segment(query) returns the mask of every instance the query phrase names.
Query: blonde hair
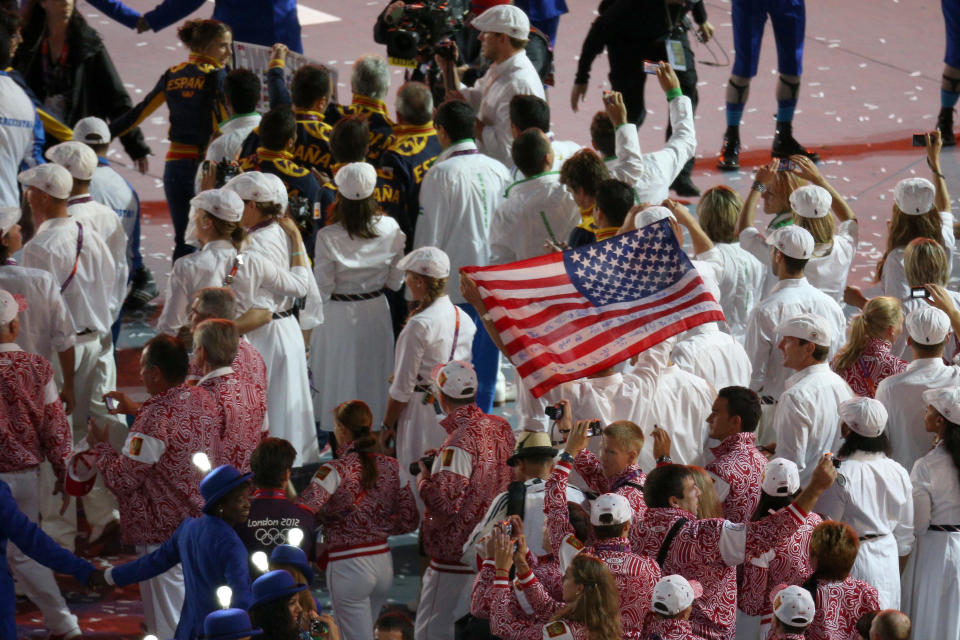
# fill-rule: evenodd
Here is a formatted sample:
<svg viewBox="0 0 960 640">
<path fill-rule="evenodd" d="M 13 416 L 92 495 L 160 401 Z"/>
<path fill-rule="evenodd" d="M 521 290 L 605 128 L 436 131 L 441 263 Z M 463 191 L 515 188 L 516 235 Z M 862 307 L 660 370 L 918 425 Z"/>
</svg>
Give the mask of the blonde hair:
<svg viewBox="0 0 960 640">
<path fill-rule="evenodd" d="M 198 209 L 199 212 L 212 222 L 212 225 L 218 237 L 229 241 L 237 251 L 240 251 L 247 236 L 246 231 L 240 222 L 233 222 L 224 220 L 213 215 L 207 211 L 202 209 Z"/>
<path fill-rule="evenodd" d="M 416 307 L 409 314 L 408 318 L 428 308 L 439 298 L 445 295 L 447 286 L 448 278 L 436 278 L 413 272 L 415 277 L 420 278 L 426 285 L 425 296 L 418 302 Z"/>
<path fill-rule="evenodd" d="M 936 209 L 920 215 L 911 215 L 903 213 L 898 206 L 894 204 L 892 214 L 885 252 L 877 263 L 876 280 L 880 281 L 882 277 L 884 264 L 890 252 L 895 249 L 905 247 L 913 240 L 919 238 L 928 238 L 942 244 L 942 221 Z"/>
<path fill-rule="evenodd" d="M 725 185 L 718 185 L 709 189 L 702 195 L 697 208 L 697 213 L 701 226 L 712 242 L 731 243 L 737 240 L 735 232 L 736 223 L 743 205 L 743 200 L 735 190 Z"/>
<path fill-rule="evenodd" d="M 620 598 L 616 583 L 610 571 L 602 560 L 588 554 L 578 554 L 571 562 L 569 569 L 573 581 L 577 584 L 583 586 L 583 593 L 573 602 L 568 604 L 554 615 L 551 620 L 567 619 L 587 626 L 589 640 L 622 640 L 623 634 L 619 610 Z"/>
<path fill-rule="evenodd" d="M 610 439 L 618 445 L 628 451 L 633 451 L 640 452 L 644 443 L 644 435 L 642 429 L 634 423 L 629 421 L 622 420 L 613 422 L 603 429 L 603 435 L 605 439 Z"/>
<path fill-rule="evenodd" d="M 704 468 L 693 465 L 687 465 L 687 469 L 689 469 L 697 486 L 701 493 L 697 513 L 697 517 L 701 519 L 716 518 L 723 518 L 722 504 L 716 492 L 713 479 L 710 475 Z"/>
<path fill-rule="evenodd" d="M 886 339 L 887 332 L 892 327 L 897 327 L 902 323 L 903 317 L 901 303 L 897 298 L 886 296 L 881 296 L 869 300 L 861 312 L 854 317 L 850 327 L 848 341 L 834 359 L 833 368 L 838 374 L 855 365 L 862 355 L 867 343 L 870 338 Z"/>
<path fill-rule="evenodd" d="M 820 218 L 809 218 L 801 216 L 794 211 L 792 218 L 795 225 L 803 228 L 810 232 L 813 237 L 816 244 L 825 244 L 832 243 L 835 229 L 835 220 L 832 213 L 828 212 L 827 216 Z"/>
<path fill-rule="evenodd" d="M 785 204 L 785 211 L 790 211 L 789 199 L 794 190 L 807 184 L 807 181 L 801 178 L 791 171 L 776 171 L 772 184 L 769 190 L 782 198 Z"/>
<path fill-rule="evenodd" d="M 907 245 L 904 254 L 904 265 L 907 284 L 912 287 L 921 286 L 927 284 L 937 284 L 945 287 L 948 279 L 949 265 L 947 254 L 939 242 L 926 238 L 916 238 Z"/>
</svg>

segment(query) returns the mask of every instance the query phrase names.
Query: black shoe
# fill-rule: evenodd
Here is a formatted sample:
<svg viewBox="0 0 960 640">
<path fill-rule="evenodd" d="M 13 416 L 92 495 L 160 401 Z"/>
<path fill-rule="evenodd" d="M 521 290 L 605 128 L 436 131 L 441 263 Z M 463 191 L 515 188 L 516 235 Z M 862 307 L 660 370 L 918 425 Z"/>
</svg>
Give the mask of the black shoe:
<svg viewBox="0 0 960 640">
<path fill-rule="evenodd" d="M 814 162 L 818 162 L 820 158 L 819 154 L 802 146 L 792 135 L 792 122 L 778 122 L 771 154 L 774 158 L 788 158 L 792 155 L 801 155 L 805 156 Z"/>
<path fill-rule="evenodd" d="M 154 279 L 152 272 L 144 266 L 134 272 L 131 282 L 131 290 L 124 303 L 124 307 L 128 310 L 135 310 L 141 308 L 159 295 L 159 288 Z"/>
<path fill-rule="evenodd" d="M 729 128 L 723 139 L 723 146 L 721 152 L 721 158 L 717 164 L 717 168 L 722 171 L 736 171 L 740 169 L 739 161 L 740 141 L 738 132 L 731 132 Z"/>
<path fill-rule="evenodd" d="M 941 134 L 942 146 L 956 146 L 956 141 L 953 128 L 953 109 L 949 108 L 942 108 L 939 113 L 936 125 Z"/>
<path fill-rule="evenodd" d="M 697 197 L 701 195 L 700 191 L 692 181 L 689 175 L 682 173 L 673 181 L 670 188 L 679 196 L 688 197 Z"/>
</svg>

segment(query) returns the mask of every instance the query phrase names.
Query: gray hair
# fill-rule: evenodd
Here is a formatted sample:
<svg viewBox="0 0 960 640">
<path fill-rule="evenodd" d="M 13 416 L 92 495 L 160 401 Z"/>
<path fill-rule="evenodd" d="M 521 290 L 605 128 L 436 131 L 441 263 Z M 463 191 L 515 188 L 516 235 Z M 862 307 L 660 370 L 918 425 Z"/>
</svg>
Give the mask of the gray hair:
<svg viewBox="0 0 960 640">
<path fill-rule="evenodd" d="M 233 321 L 222 319 L 208 319 L 197 325 L 193 335 L 193 340 L 195 347 L 203 347 L 207 363 L 215 368 L 229 366 L 235 358 L 238 350 L 239 334 L 236 326 Z"/>
<path fill-rule="evenodd" d="M 398 115 L 404 119 L 407 123 L 415 125 L 425 125 L 432 121 L 433 113 L 433 101 L 431 91 L 425 84 L 418 82 L 408 82 L 401 87 L 397 93 L 395 106 Z"/>
<path fill-rule="evenodd" d="M 197 291 L 194 296 L 197 302 L 196 309 L 199 314 L 212 318 L 219 318 L 233 321 L 236 317 L 236 297 L 233 291 L 227 287 L 207 287 Z"/>
<path fill-rule="evenodd" d="M 354 64 L 351 80 L 352 91 L 357 94 L 377 100 L 384 100 L 390 85 L 389 68 L 387 62 L 382 56 L 374 54 L 368 54 L 358 58 Z"/>
</svg>

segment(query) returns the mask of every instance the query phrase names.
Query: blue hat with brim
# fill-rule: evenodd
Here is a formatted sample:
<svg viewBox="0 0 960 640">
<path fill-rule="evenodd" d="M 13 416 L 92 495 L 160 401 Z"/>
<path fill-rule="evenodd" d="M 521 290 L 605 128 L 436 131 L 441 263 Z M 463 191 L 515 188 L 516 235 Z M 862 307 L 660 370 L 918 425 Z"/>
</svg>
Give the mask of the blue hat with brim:
<svg viewBox="0 0 960 640">
<path fill-rule="evenodd" d="M 297 583 L 289 572 L 284 570 L 275 570 L 264 574 L 253 582 L 252 591 L 254 598 L 250 608 L 284 598 L 307 589 L 307 585 Z"/>
<path fill-rule="evenodd" d="M 203 640 L 233 640 L 263 634 L 262 629 L 252 627 L 248 612 L 242 609 L 230 608 L 231 609 L 217 610 L 207 615 L 204 621 L 204 627 Z"/>
<path fill-rule="evenodd" d="M 203 509 L 204 513 L 209 513 L 214 506 L 231 491 L 249 481 L 253 474 L 249 473 L 243 474 L 232 465 L 221 465 L 206 475 L 200 483 L 200 492 L 205 501 Z"/>
<path fill-rule="evenodd" d="M 290 565 L 300 570 L 306 579 L 308 584 L 312 583 L 314 577 L 314 573 L 310 565 L 305 552 L 298 547 L 287 544 L 281 544 L 274 548 L 269 559 L 271 563 L 284 564 Z"/>
</svg>

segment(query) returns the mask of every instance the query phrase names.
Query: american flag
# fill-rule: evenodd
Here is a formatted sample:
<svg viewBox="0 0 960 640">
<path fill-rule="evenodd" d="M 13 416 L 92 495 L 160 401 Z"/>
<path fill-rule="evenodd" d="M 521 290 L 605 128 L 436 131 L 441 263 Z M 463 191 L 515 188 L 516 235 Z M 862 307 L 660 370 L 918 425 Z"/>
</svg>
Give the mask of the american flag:
<svg viewBox="0 0 960 640">
<path fill-rule="evenodd" d="M 461 269 L 475 281 L 514 365 L 535 397 L 539 397 L 561 383 L 583 377 L 612 366 L 676 334 L 704 323 L 725 320 L 720 306 L 706 288 L 700 276 L 680 245 L 665 219 L 638 230 L 578 248 L 503 265 Z"/>
</svg>

